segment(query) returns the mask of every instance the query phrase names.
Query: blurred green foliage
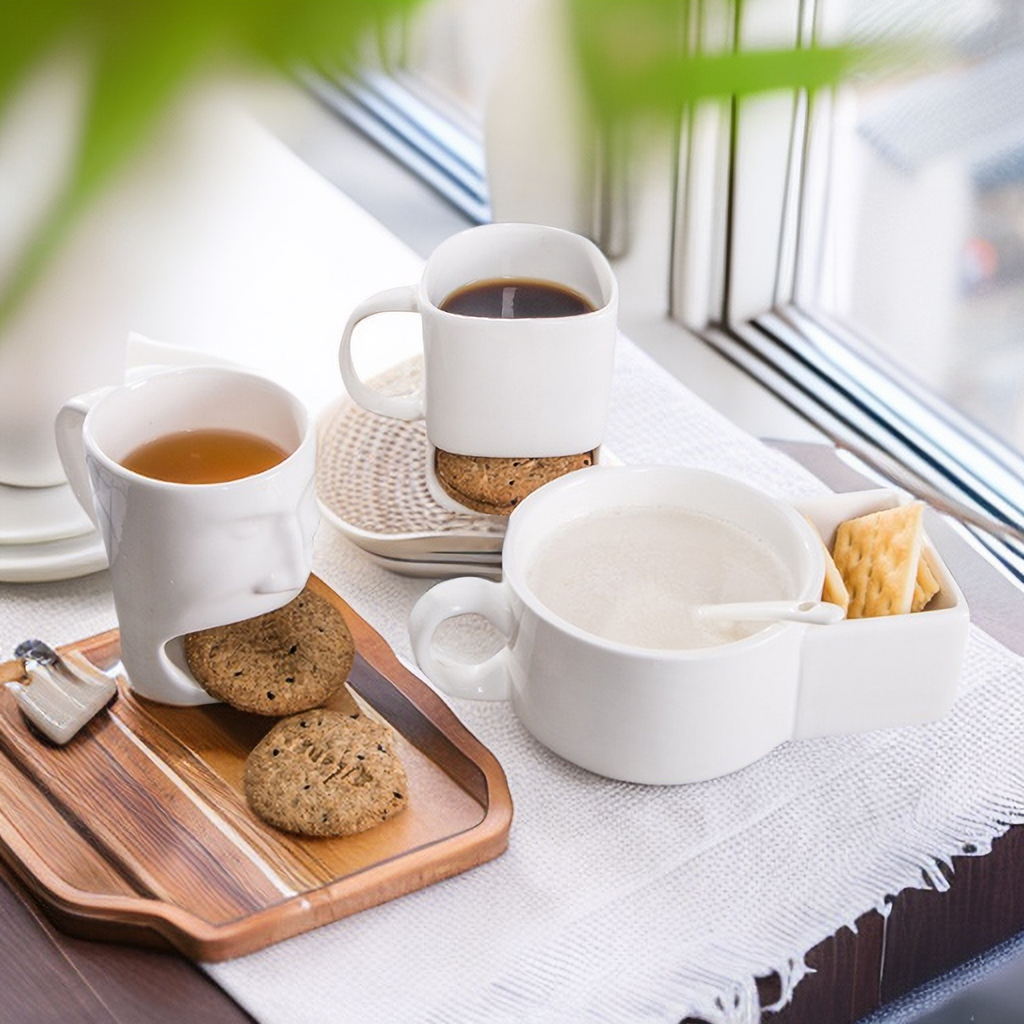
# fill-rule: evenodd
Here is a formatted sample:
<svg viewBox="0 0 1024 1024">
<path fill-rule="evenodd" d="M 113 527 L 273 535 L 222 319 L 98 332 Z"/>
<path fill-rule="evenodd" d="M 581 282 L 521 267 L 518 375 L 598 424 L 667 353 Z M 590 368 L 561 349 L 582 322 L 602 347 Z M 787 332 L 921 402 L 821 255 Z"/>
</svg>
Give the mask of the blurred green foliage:
<svg viewBox="0 0 1024 1024">
<path fill-rule="evenodd" d="M 734 42 L 743 16 L 744 0 L 570 0 L 571 23 L 586 91 L 594 116 L 601 122 L 627 121 L 646 116 L 677 118 L 685 105 L 714 97 L 747 95 L 780 89 L 819 90 L 865 67 L 877 51 L 854 45 L 823 46 L 813 43 L 797 48 L 752 50 L 738 48 Z M 707 36 L 718 37 L 718 46 L 709 46 Z M 709 20 L 717 27 L 707 33 Z"/>
<path fill-rule="evenodd" d="M 10 314 L 78 215 L 141 142 L 179 91 L 200 73 L 221 65 L 270 68 L 287 74 L 297 66 L 323 61 L 342 67 L 368 32 L 397 18 L 414 5 L 417 0 L 0 0 L 0 118 L 28 74 L 42 61 L 64 48 L 84 51 L 90 67 L 91 85 L 77 158 L 62 193 L 37 231 L 0 296 L 0 324 Z"/>
<path fill-rule="evenodd" d="M 77 160 L 63 192 L 39 228 L 0 298 L 0 324 L 23 294 L 83 208 L 140 143 L 177 92 L 196 75 L 220 62 L 276 69 L 286 75 L 296 68 L 321 63 L 337 69 L 353 58 L 366 35 L 403 17 L 421 0 L 0 0 L 0 118 L 11 98 L 34 67 L 64 46 L 83 48 L 90 63 L 91 87 Z M 833 82 L 849 71 L 860 55 L 849 48 L 696 54 L 688 36 L 697 16 L 696 0 L 568 0 L 586 85 L 599 118 L 629 118 L 641 113 L 677 113 L 683 104 L 706 96 L 799 86 L 814 88 Z M 736 19 L 743 0 L 703 0 L 704 6 L 719 3 L 724 17 Z"/>
</svg>

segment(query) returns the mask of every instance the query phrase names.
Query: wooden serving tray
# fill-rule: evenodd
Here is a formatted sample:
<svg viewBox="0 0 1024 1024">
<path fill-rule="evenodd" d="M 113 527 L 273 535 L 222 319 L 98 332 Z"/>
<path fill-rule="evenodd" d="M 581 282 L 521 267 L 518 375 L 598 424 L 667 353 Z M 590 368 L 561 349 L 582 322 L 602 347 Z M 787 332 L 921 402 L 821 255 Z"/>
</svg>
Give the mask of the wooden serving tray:
<svg viewBox="0 0 1024 1024">
<path fill-rule="evenodd" d="M 409 803 L 400 815 L 366 832 L 345 838 L 310 839 L 287 834 L 262 823 L 247 807 L 242 786 L 244 758 L 275 721 L 217 705 L 186 708 L 161 705 L 133 695 L 119 665 L 119 636 L 116 630 L 70 645 L 103 670 L 117 669 L 119 695 L 65 747 L 54 746 L 29 727 L 9 692 L 0 687 L 0 854 L 63 930 L 93 938 L 172 946 L 195 960 L 216 961 L 239 956 L 439 881 L 498 856 L 505 848 L 513 810 L 502 767 L 422 681 L 403 668 L 382 637 L 315 576 L 309 584 L 341 610 L 355 639 L 356 657 L 349 684 L 362 700 L 393 727 L 409 781 Z M 0 664 L 0 682 L 22 678 L 21 662 Z"/>
</svg>

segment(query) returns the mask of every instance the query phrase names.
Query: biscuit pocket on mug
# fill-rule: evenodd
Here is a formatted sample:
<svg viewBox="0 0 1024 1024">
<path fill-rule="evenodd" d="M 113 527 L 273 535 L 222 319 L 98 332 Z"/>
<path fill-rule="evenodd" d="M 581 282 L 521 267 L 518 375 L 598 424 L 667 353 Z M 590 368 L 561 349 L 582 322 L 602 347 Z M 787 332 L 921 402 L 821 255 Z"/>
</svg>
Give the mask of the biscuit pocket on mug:
<svg viewBox="0 0 1024 1024">
<path fill-rule="evenodd" d="M 799 505 L 815 527 L 827 552 L 834 554 L 835 570 L 827 572 L 824 593 L 839 604 L 844 591 L 848 599 L 847 619 L 830 628 L 827 636 L 810 635 L 805 652 L 805 669 L 795 735 L 804 736 L 926 723 L 943 717 L 956 697 L 969 626 L 969 611 L 962 592 L 924 528 L 924 506 L 893 491 L 878 490 L 840 494 L 803 502 Z"/>
</svg>

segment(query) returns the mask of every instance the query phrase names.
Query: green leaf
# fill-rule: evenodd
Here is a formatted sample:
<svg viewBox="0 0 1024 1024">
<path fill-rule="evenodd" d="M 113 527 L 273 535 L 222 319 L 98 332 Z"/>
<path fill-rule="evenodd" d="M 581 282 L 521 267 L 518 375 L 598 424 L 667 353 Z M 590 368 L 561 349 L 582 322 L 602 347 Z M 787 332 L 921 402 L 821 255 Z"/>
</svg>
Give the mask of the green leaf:
<svg viewBox="0 0 1024 1024">
<path fill-rule="evenodd" d="M 580 67 L 594 115 L 602 122 L 623 121 L 650 114 L 675 118 L 687 104 L 714 97 L 740 96 L 781 89 L 817 89 L 835 84 L 861 67 L 872 50 L 851 45 L 829 47 L 817 46 L 756 50 L 735 48 L 732 41 L 743 10 L 739 0 L 570 0 L 570 16 Z M 703 21 L 713 14 L 715 22 L 723 27 L 721 51 L 709 52 L 698 44 Z"/>
<path fill-rule="evenodd" d="M 56 42 L 68 36 L 76 18 L 77 0 L 5 0 L 0 6 L 0 117 L 4 112 L 7 101 L 27 74 L 53 47 Z"/>
<path fill-rule="evenodd" d="M 835 83 L 861 64 L 863 53 L 855 47 L 811 47 L 803 50 L 769 50 L 734 53 L 692 55 L 684 59 L 664 56 L 649 60 L 639 67 L 614 67 L 604 63 L 599 74 L 592 68 L 590 93 L 601 114 L 621 117 L 648 112 L 671 114 L 677 113 L 681 105 L 719 96 L 740 96 L 782 89 L 818 89 Z"/>
<path fill-rule="evenodd" d="M 286 75 L 300 65 L 326 61 L 337 67 L 353 54 L 366 33 L 411 7 L 416 0 L 0 0 L 0 114 L 37 64 L 69 44 L 83 49 L 93 68 L 85 122 L 78 154 L 64 190 L 35 232 L 0 297 L 0 326 L 24 297 L 80 215 L 144 141 L 178 93 L 201 72 L 217 65 L 271 68 Z"/>
</svg>

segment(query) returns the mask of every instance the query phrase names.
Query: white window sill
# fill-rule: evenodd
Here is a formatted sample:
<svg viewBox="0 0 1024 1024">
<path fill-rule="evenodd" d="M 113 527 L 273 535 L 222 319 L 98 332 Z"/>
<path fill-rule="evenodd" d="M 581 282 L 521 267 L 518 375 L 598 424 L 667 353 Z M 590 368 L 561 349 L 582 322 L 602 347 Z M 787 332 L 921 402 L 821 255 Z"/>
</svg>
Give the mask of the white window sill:
<svg viewBox="0 0 1024 1024">
<path fill-rule="evenodd" d="M 667 290 L 667 248 L 662 252 L 658 246 L 642 246 L 615 265 L 621 288 L 621 328 L 626 335 L 703 399 L 755 436 L 798 440 L 823 440 L 823 435 L 771 393 L 697 337 L 667 317 L 665 310 Z M 278 119 L 269 126 L 303 160 L 367 211 L 382 226 L 381 236 L 391 233 L 424 258 L 443 239 L 469 224 L 430 189 L 357 132 L 310 98 L 304 98 L 293 109 L 287 122 Z M 666 213 L 656 202 L 639 203 L 635 231 L 653 236 L 668 230 Z"/>
<path fill-rule="evenodd" d="M 245 364 L 272 375 L 318 409 L 342 393 L 335 353 L 348 312 L 370 293 L 417 279 L 423 258 L 442 240 L 468 223 L 430 189 L 297 88 L 253 94 L 226 87 L 199 93 L 92 212 L 72 242 L 88 284 L 74 294 L 105 297 L 79 310 L 80 336 L 126 336 L 130 332 Z M 667 249 L 644 245 L 616 265 L 622 291 L 622 330 L 707 402 L 756 436 L 819 441 L 821 436 L 777 398 L 666 315 Z M 357 348 L 358 370 L 365 376 L 419 350 L 418 324 L 406 314 L 379 316 Z M 652 202 L 641 203 L 634 229 L 641 240 L 655 239 L 668 230 L 665 211 Z M 57 266 L 50 282 L 66 297 L 68 268 Z"/>
</svg>

